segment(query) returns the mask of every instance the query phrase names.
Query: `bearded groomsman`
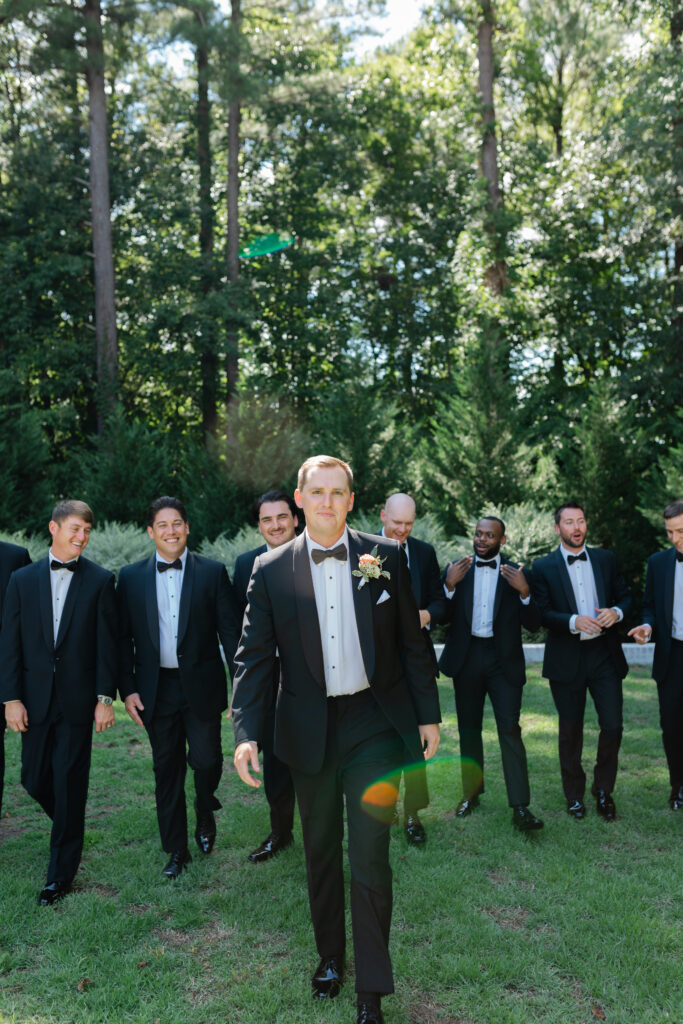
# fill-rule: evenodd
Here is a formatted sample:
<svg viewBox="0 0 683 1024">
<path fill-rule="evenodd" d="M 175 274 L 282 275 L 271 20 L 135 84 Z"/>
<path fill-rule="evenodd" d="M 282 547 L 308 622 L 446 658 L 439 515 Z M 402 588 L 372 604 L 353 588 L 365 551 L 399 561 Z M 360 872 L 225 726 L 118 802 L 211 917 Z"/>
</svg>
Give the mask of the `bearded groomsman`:
<svg viewBox="0 0 683 1024">
<path fill-rule="evenodd" d="M 683 499 L 670 504 L 664 509 L 665 528 L 672 546 L 651 556 L 648 561 L 643 606 L 643 623 L 628 632 L 641 644 L 655 639 L 653 676 L 657 684 L 660 712 L 660 722 L 671 787 L 669 803 L 672 810 L 683 810 Z"/>
<path fill-rule="evenodd" d="M 83 557 L 93 525 L 93 511 L 83 501 L 67 500 L 56 505 L 48 526 L 52 541 L 48 557 L 12 573 L 4 604 L 2 631 L 0 635 L 0 692 L 9 728 L 22 734 L 22 785 L 52 820 L 47 880 L 37 899 L 40 905 L 53 905 L 69 892 L 82 855 L 91 753 L 93 719 L 97 733 L 114 725 L 113 699 L 116 692 L 118 659 L 114 578 L 111 573 Z"/>
<path fill-rule="evenodd" d="M 495 715 L 509 805 L 512 809 L 512 823 L 519 831 L 528 832 L 542 828 L 544 823 L 529 810 L 530 794 L 526 753 L 521 733 L 520 718 L 523 687 L 526 679 L 521 627 L 534 630 L 540 627 L 540 614 L 532 598 L 528 576 L 523 569 L 500 554 L 506 539 L 504 522 L 496 517 L 483 517 L 476 524 L 473 543 L 475 557 L 467 556 L 448 566 L 444 578 L 444 586 L 450 602 L 450 627 L 440 662 L 441 672 L 453 678 L 459 735 L 463 796 L 455 811 L 459 818 L 467 817 L 479 803 L 479 796 L 484 790 L 482 726 L 485 697 L 489 696 Z"/>
<path fill-rule="evenodd" d="M 289 767 L 276 756 L 273 749 L 275 704 L 280 674 L 279 659 L 276 659 L 272 686 L 272 700 L 265 719 L 259 743 L 263 756 L 263 781 L 266 798 L 269 805 L 271 830 L 269 836 L 247 856 L 251 863 L 263 863 L 291 845 L 295 796 Z M 258 529 L 265 541 L 263 545 L 240 555 L 236 560 L 233 581 L 240 617 L 244 615 L 247 605 L 247 591 L 254 563 L 257 557 L 294 539 L 298 518 L 293 500 L 281 490 L 271 490 L 262 495 L 257 502 Z"/>
<path fill-rule="evenodd" d="M 389 497 L 380 513 L 382 523 L 381 536 L 398 541 L 407 556 L 412 590 L 419 610 L 420 625 L 432 657 L 435 674 L 438 672 L 436 658 L 430 632 L 431 625 L 444 622 L 446 617 L 446 607 L 436 554 L 432 546 L 411 536 L 416 516 L 416 506 L 413 498 L 403 493 L 395 493 Z M 424 826 L 419 817 L 419 810 L 428 805 L 429 799 L 424 764 L 416 767 L 405 775 L 404 827 L 407 840 L 411 845 L 422 846 L 426 843 L 426 834 Z"/>
<path fill-rule="evenodd" d="M 2 619 L 2 608 L 10 577 L 14 570 L 30 564 L 31 560 L 28 551 L 23 547 L 10 543 L 0 542 L 0 623 Z M 2 804 L 5 768 L 4 735 L 6 727 L 4 705 L 0 704 L 0 821 L 2 817 Z"/>
<path fill-rule="evenodd" d="M 532 571 L 534 596 L 541 612 L 542 622 L 548 631 L 542 672 L 548 680 L 559 717 L 559 760 L 568 813 L 578 821 L 585 816 L 584 797 L 586 778 L 581 762 L 586 694 L 590 693 L 596 708 L 600 730 L 592 787 L 598 814 L 606 820 L 613 820 L 616 812 L 613 798 L 623 726 L 622 713 L 622 681 L 629 670 L 615 626 L 630 609 L 631 598 L 612 551 L 585 546 L 587 526 L 584 508 L 579 502 L 571 501 L 559 506 L 555 513 L 555 530 L 562 542 L 555 551 L 534 563 Z"/>
<path fill-rule="evenodd" d="M 255 559 L 237 662 L 233 714 L 236 744 L 235 763 L 241 778 L 250 786 L 260 785 L 249 770 L 258 770 L 257 740 L 270 705 L 275 660 L 279 655 L 281 672 L 275 714 L 275 752 L 291 769 L 302 822 L 311 914 L 320 961 L 312 979 L 314 999 L 329 999 L 337 995 L 343 978 L 346 939 L 343 861 L 344 805 L 348 821 L 348 852 L 351 871 L 351 911 L 357 995 L 357 1024 L 383 1024 L 381 996 L 395 990 L 388 947 L 392 907 L 392 875 L 389 863 L 389 825 L 397 791 L 390 782 L 405 763 L 433 756 L 438 747 L 440 714 L 432 661 L 421 631 L 404 554 L 396 544 L 346 528 L 346 516 L 353 506 L 353 478 L 350 466 L 335 457 L 313 456 L 300 467 L 295 502 L 304 512 L 307 528 L 297 539 Z"/>
<path fill-rule="evenodd" d="M 152 556 L 121 569 L 118 585 L 122 669 L 120 689 L 130 719 L 146 728 L 152 748 L 157 816 L 163 850 L 170 856 L 162 874 L 175 880 L 192 859 L 188 847 L 188 830 L 185 791 L 186 762 L 193 769 L 196 819 L 195 840 L 201 853 L 210 854 L 217 834 L 214 812 L 222 806 L 215 795 L 222 774 L 221 713 L 228 706 L 226 673 L 219 647 L 220 638 L 228 665 L 232 666 L 239 635 L 239 622 L 233 591 L 224 565 L 188 551 L 189 522 L 183 502 L 174 497 L 162 496 L 149 506 L 147 531 L 156 548 Z"/>
</svg>

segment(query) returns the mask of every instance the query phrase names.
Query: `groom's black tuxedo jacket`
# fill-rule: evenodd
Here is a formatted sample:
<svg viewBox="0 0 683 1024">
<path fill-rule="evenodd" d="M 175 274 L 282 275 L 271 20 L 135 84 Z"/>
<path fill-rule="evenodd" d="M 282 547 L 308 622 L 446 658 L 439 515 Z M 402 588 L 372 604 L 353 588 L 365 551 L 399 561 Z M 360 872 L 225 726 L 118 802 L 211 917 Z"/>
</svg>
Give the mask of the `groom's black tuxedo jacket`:
<svg viewBox="0 0 683 1024">
<path fill-rule="evenodd" d="M 521 625 L 530 630 L 537 630 L 540 626 L 540 613 L 532 596 L 527 606 L 522 603 L 519 593 L 498 573 L 494 600 L 493 621 L 493 637 L 498 660 L 508 683 L 521 688 L 526 682 L 525 664 L 521 633 Z M 475 568 L 473 564 L 461 581 L 457 584 L 452 598 L 447 602 L 450 606 L 450 627 L 438 667 L 444 674 L 454 678 L 459 674 L 465 662 L 472 636 Z M 502 557 L 500 562 L 519 568 L 516 564 Z"/>
<path fill-rule="evenodd" d="M 572 616 L 579 614 L 568 570 L 561 550 L 558 548 L 550 554 L 536 561 L 532 568 L 533 593 L 541 613 L 542 623 L 548 630 L 542 672 L 545 677 L 558 682 L 570 682 L 577 676 L 582 642 L 578 634 L 569 633 L 569 623 Z M 593 570 L 599 607 L 619 607 L 625 616 L 631 607 L 631 598 L 626 584 L 618 569 L 614 553 L 609 550 L 587 547 L 586 551 Z M 622 680 L 629 670 L 616 628 L 612 627 L 605 633 L 614 667 Z"/>
<path fill-rule="evenodd" d="M 219 636 L 232 675 L 239 632 L 239 618 L 231 585 L 224 565 L 188 551 L 182 584 L 179 613 L 177 649 L 181 687 L 191 709 L 201 720 L 208 721 L 227 707 L 227 680 L 218 642 Z M 156 581 L 156 551 L 152 556 L 123 568 L 119 576 L 117 591 L 119 607 L 121 657 L 121 679 L 119 688 L 123 699 L 135 692 L 139 693 L 144 707 L 140 717 L 148 724 L 154 712 L 160 668 L 160 641 Z"/>
<path fill-rule="evenodd" d="M 49 557 L 13 572 L 5 598 L 2 629 L 0 636 L 0 700 L 21 699 L 27 709 L 29 724 L 40 724 L 47 716 L 54 687 L 64 718 L 73 725 L 83 725 L 92 721 L 98 693 L 115 697 L 118 672 L 116 609 L 113 574 L 81 556 L 68 589 L 56 642 L 53 638 L 53 623 Z"/>
<path fill-rule="evenodd" d="M 247 605 L 247 590 L 256 558 L 268 551 L 268 545 L 264 544 L 256 548 L 239 555 L 235 563 L 233 575 L 233 586 L 236 600 L 241 620 Z"/>
<path fill-rule="evenodd" d="M 281 674 L 275 713 L 275 754 L 297 771 L 312 774 L 320 770 L 325 752 L 327 705 L 321 637 L 306 538 L 304 534 L 256 559 L 251 579 L 241 641 L 237 655 L 233 715 L 236 743 L 257 739 L 270 697 L 276 648 L 279 652 Z M 358 557 L 376 547 L 390 578 L 379 578 L 358 589 L 359 577 L 352 577 L 352 591 L 359 638 L 367 677 L 380 710 L 403 739 L 411 760 L 421 762 L 422 754 L 417 725 L 440 722 L 439 703 L 431 657 L 419 626 L 419 618 L 404 554 L 396 543 L 348 529 L 350 569 L 358 568 Z M 379 602 L 385 591 L 389 598 Z"/>
<path fill-rule="evenodd" d="M 676 559 L 676 550 L 672 547 L 652 555 L 648 561 L 643 606 L 643 622 L 652 626 L 653 630 L 652 638 L 655 642 L 653 666 L 653 677 L 657 683 L 663 683 L 667 673 L 671 649 Z"/>
</svg>

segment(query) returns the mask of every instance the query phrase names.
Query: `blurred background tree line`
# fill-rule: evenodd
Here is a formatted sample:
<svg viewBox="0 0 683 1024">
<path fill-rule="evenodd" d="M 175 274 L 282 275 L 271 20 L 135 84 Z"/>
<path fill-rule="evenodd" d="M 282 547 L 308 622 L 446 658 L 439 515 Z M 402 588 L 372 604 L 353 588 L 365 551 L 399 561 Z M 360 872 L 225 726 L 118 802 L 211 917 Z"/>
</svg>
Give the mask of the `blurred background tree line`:
<svg viewBox="0 0 683 1024">
<path fill-rule="evenodd" d="M 631 582 L 640 584 L 645 557 L 664 542 L 660 509 L 683 492 L 683 375 L 683 0 L 439 0 L 425 7 L 418 27 L 398 45 L 360 57 L 353 44 L 383 0 L 52 0 L 0 0 L 0 530 L 42 530 L 56 496 L 75 495 L 90 501 L 98 519 L 141 524 L 149 498 L 168 491 L 185 497 L 196 544 L 234 535 L 247 523 L 254 495 L 274 485 L 292 489 L 300 460 L 317 450 L 337 453 L 351 462 L 357 477 L 356 505 L 370 523 L 389 491 L 413 492 L 435 539 L 461 537 L 483 506 L 501 508 L 514 520 L 517 550 L 532 556 L 541 519 L 568 494 L 587 504 L 591 541 L 615 549 Z M 256 258 L 239 258 L 241 247 L 270 232 L 295 237 L 289 248 Z"/>
</svg>

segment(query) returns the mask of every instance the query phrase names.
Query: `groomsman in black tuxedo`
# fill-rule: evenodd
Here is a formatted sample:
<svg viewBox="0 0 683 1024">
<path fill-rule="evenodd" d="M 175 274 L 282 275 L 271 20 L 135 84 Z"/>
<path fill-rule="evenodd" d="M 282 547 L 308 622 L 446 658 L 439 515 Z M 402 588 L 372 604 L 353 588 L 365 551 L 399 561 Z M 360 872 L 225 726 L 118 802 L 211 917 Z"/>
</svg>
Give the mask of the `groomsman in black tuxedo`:
<svg viewBox="0 0 683 1024">
<path fill-rule="evenodd" d="M 669 803 L 672 810 L 683 810 L 683 500 L 671 503 L 664 510 L 665 528 L 672 546 L 651 556 L 648 561 L 643 606 L 643 623 L 629 632 L 641 645 L 653 638 L 656 642 L 653 665 L 653 676 L 657 684 L 660 712 L 660 722 L 671 787 Z"/>
<path fill-rule="evenodd" d="M 114 724 L 113 700 L 117 682 L 116 607 L 113 574 L 82 557 L 93 525 L 93 513 L 83 501 L 67 500 L 55 506 L 49 526 L 52 542 L 48 557 L 13 572 L 6 594 L 0 638 L 0 700 L 4 701 L 8 727 L 22 734 L 22 785 L 52 819 L 50 855 L 46 884 L 37 898 L 40 905 L 52 905 L 69 893 L 82 853 L 94 719 L 96 732 L 104 731 Z"/>
<path fill-rule="evenodd" d="M 291 845 L 295 796 L 291 774 L 287 765 L 276 756 L 273 749 L 275 713 L 275 705 L 280 673 L 278 660 L 275 667 L 272 689 L 272 702 L 265 719 L 259 743 L 263 756 L 263 779 L 265 794 L 269 805 L 271 830 L 269 836 L 247 856 L 252 863 L 265 862 Z M 293 500 L 281 490 L 270 490 L 257 500 L 256 512 L 259 531 L 264 539 L 264 544 L 239 556 L 235 564 L 233 582 L 240 616 L 243 617 L 247 604 L 247 591 L 254 563 L 257 557 L 294 539 L 298 518 Z"/>
<path fill-rule="evenodd" d="M 600 730 L 592 787 L 598 814 L 606 820 L 613 820 L 616 812 L 613 798 L 623 726 L 622 713 L 622 681 L 628 669 L 615 626 L 630 609 L 631 598 L 612 551 L 585 546 L 587 527 L 584 508 L 577 502 L 566 502 L 555 511 L 555 530 L 562 541 L 558 549 L 534 563 L 532 574 L 534 595 L 548 632 L 543 663 L 543 675 L 548 678 L 559 717 L 559 760 L 568 813 L 578 821 L 585 816 L 584 797 L 586 778 L 581 762 L 586 695 L 589 691 L 596 708 Z"/>
<path fill-rule="evenodd" d="M 353 505 L 353 477 L 348 464 L 326 455 L 309 458 L 299 470 L 295 502 L 305 513 L 306 530 L 292 542 L 255 559 L 237 664 L 233 714 L 236 743 L 235 763 L 241 778 L 250 786 L 260 785 L 249 770 L 258 771 L 257 739 L 270 706 L 274 661 L 279 655 L 281 671 L 275 717 L 275 752 L 291 769 L 301 817 L 307 868 L 310 909 L 320 961 L 312 979 L 314 998 L 330 999 L 338 994 L 344 971 L 345 933 L 343 855 L 344 803 L 348 821 L 348 852 L 351 871 L 351 911 L 357 994 L 357 1024 L 382 1024 L 381 997 L 395 989 L 388 948 L 392 905 L 392 876 L 389 861 L 389 826 L 397 793 L 393 780 L 404 764 L 433 756 L 438 747 L 440 714 L 432 661 L 420 627 L 405 556 L 396 543 L 348 529 L 345 520 Z"/>
<path fill-rule="evenodd" d="M 534 630 L 540 627 L 540 615 L 532 598 L 527 572 L 500 554 L 506 540 L 504 522 L 496 517 L 483 517 L 476 525 L 473 542 L 475 557 L 467 556 L 449 565 L 444 576 L 444 587 L 450 602 L 450 627 L 439 665 L 443 673 L 453 678 L 459 734 L 463 796 L 456 810 L 457 817 L 467 817 L 477 805 L 484 788 L 482 725 L 485 698 L 488 693 L 495 715 L 509 805 L 512 809 L 512 824 L 520 831 L 527 832 L 542 828 L 544 823 L 529 810 L 530 794 L 526 754 L 520 727 L 522 693 L 526 679 L 521 627 Z"/>
<path fill-rule="evenodd" d="M 31 560 L 27 549 L 12 543 L 0 542 L 0 623 L 2 619 L 2 611 L 4 600 L 10 577 L 14 570 L 30 564 Z M 5 762 L 4 743 L 4 735 L 6 727 L 4 705 L 0 704 L 0 821 L 2 817 L 2 801 L 4 785 Z"/>
<path fill-rule="evenodd" d="M 156 548 L 152 556 L 121 569 L 118 586 L 122 669 L 120 691 L 131 719 L 147 729 L 153 756 L 157 815 L 163 850 L 170 856 L 162 874 L 175 880 L 191 860 L 187 837 L 188 830 L 185 797 L 186 762 L 192 768 L 194 777 L 196 822 L 195 837 L 200 852 L 210 854 L 217 836 L 214 811 L 222 807 L 215 794 L 222 773 L 221 712 L 228 706 L 226 674 L 218 643 L 219 636 L 231 672 L 239 634 L 239 623 L 234 594 L 224 565 L 188 551 L 189 524 L 185 507 L 177 498 L 166 496 L 154 500 L 148 510 L 148 533 Z"/>
<path fill-rule="evenodd" d="M 444 622 L 446 618 L 446 607 L 435 550 L 432 546 L 411 536 L 416 516 L 416 506 L 413 498 L 403 493 L 395 493 L 389 497 L 380 513 L 382 523 L 381 536 L 398 541 L 405 552 L 408 562 L 412 589 L 419 610 L 420 624 L 433 660 L 435 675 L 438 671 L 436 658 L 430 632 L 431 625 Z M 419 817 L 419 810 L 429 804 L 425 767 L 420 765 L 405 775 L 404 827 L 407 840 L 411 845 L 422 846 L 426 843 L 426 831 Z"/>
</svg>

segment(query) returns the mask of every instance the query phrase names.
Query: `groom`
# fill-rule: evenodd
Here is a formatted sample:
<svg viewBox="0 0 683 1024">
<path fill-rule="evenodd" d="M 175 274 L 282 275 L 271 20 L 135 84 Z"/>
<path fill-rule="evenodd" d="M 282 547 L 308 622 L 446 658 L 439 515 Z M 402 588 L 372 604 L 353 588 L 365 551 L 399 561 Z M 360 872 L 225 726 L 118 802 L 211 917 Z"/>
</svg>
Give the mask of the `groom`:
<svg viewBox="0 0 683 1024">
<path fill-rule="evenodd" d="M 233 709 L 236 742 L 235 763 L 241 778 L 250 786 L 260 785 L 249 770 L 259 771 L 256 737 L 268 708 L 274 661 L 279 651 L 281 671 L 275 721 L 275 752 L 291 769 L 302 822 L 311 915 L 320 961 L 312 980 L 314 998 L 336 997 L 343 976 L 345 945 L 342 845 L 344 800 L 347 806 L 352 925 L 358 1007 L 356 1024 L 382 1024 L 381 996 L 395 990 L 388 947 L 392 905 L 392 875 L 389 863 L 389 828 L 396 796 L 395 777 L 402 765 L 431 757 L 438 750 L 440 712 L 432 662 L 420 626 L 405 555 L 397 544 L 348 529 L 345 519 L 353 506 L 353 478 L 350 466 L 335 457 L 314 456 L 299 469 L 295 501 L 306 517 L 306 530 L 295 540 L 255 559 L 237 664 Z M 352 575 L 376 546 L 379 562 L 364 574 L 383 573 L 371 579 Z M 372 785 L 388 776 L 395 780 L 390 786 Z"/>
</svg>

